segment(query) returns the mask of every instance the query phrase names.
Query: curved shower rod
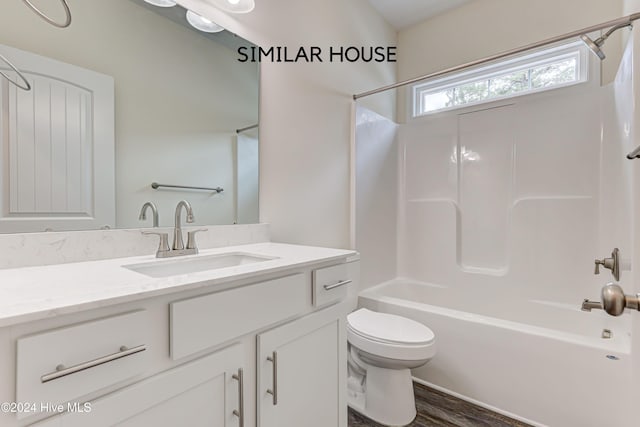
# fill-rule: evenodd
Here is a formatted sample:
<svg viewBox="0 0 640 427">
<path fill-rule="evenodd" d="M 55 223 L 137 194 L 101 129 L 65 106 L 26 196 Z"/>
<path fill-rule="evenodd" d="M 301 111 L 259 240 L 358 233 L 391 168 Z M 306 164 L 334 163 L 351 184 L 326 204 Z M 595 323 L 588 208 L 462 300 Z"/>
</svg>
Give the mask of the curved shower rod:
<svg viewBox="0 0 640 427">
<path fill-rule="evenodd" d="M 506 51 L 477 60 L 432 73 L 388 85 L 372 90 L 353 95 L 354 100 L 401 87 L 429 79 L 437 77 L 494 61 L 533 49 L 576 37 L 580 37 L 592 32 L 611 27 L 618 27 L 613 30 L 631 25 L 635 21 L 640 19 L 640 13 L 635 13 L 630 15 L 585 28 L 524 46 Z"/>
<path fill-rule="evenodd" d="M 68 5 L 67 0 L 60 0 L 64 9 L 66 17 L 64 22 L 60 23 L 55 21 L 49 17 L 28 0 L 22 0 L 29 8 L 44 20 L 54 26 L 60 28 L 64 28 L 69 27 L 72 21 L 71 11 Z"/>
<path fill-rule="evenodd" d="M 7 79 L 9 82 L 17 87 L 26 91 L 31 91 L 31 85 L 23 74 L 4 56 L 0 53 L 0 59 L 8 65 L 12 69 L 16 72 L 24 84 L 23 86 L 20 82 L 15 81 L 11 79 L 8 75 L 1 71 L 0 70 L 0 75 Z"/>
</svg>

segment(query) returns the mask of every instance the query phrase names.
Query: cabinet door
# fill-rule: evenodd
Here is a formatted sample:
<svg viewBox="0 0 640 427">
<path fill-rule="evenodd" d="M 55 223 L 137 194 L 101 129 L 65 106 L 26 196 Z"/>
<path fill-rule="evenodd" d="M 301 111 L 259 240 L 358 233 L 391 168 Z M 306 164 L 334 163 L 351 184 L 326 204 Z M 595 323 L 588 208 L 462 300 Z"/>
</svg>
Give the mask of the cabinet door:
<svg viewBox="0 0 640 427">
<path fill-rule="evenodd" d="M 116 426 L 123 427 L 173 427 L 178 426 L 201 427 L 235 427 L 239 425 L 239 413 L 233 414 L 240 408 L 238 371 L 244 358 L 242 345 L 235 345 L 218 352 L 154 376 L 91 402 L 90 412 L 68 412 L 36 424 L 39 427 L 108 427 Z"/>
<path fill-rule="evenodd" d="M 258 365 L 258 427 L 346 427 L 347 420 L 346 387 L 346 339 L 344 309 L 338 305 L 284 325 L 259 335 L 257 339 Z"/>
</svg>

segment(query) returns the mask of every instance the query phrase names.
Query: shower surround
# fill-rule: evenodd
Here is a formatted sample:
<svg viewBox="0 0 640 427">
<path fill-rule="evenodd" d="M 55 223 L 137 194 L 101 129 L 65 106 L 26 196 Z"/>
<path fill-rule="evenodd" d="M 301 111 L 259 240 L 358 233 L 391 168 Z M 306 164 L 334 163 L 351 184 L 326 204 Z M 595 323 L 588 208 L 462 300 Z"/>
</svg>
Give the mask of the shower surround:
<svg viewBox="0 0 640 427">
<path fill-rule="evenodd" d="M 614 246 L 620 249 L 624 263 L 620 283 L 630 293 L 634 284 L 629 261 L 632 257 L 632 163 L 624 156 L 634 148 L 633 69 L 639 66 L 639 58 L 630 40 L 615 82 L 602 88 L 597 77 L 599 64 L 592 60 L 590 83 L 429 116 L 398 125 L 359 107 L 356 113 L 356 245 L 362 256 L 362 283 L 365 288 L 383 284 L 362 293 L 360 305 L 413 318 L 433 328 L 438 340 L 438 354 L 429 364 L 413 373 L 417 379 L 537 425 L 627 426 L 623 411 L 631 402 L 631 316 L 610 317 L 600 311 L 582 312 L 579 307 L 584 298 L 598 299 L 601 286 L 613 280 L 607 269 L 594 276 L 594 259 L 609 256 Z M 609 418 L 590 409 L 598 405 L 610 407 Z M 613 339 L 601 339 L 604 328 L 613 332 Z"/>
</svg>

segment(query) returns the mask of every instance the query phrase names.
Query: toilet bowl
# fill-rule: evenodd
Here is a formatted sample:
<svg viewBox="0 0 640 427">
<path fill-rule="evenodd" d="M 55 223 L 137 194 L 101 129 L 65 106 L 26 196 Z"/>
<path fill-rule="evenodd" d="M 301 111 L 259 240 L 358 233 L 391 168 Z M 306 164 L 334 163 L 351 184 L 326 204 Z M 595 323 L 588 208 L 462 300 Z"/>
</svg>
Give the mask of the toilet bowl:
<svg viewBox="0 0 640 427">
<path fill-rule="evenodd" d="M 410 369 L 419 367 L 428 362 L 435 354 L 435 335 L 429 328 L 418 322 L 396 315 L 374 312 L 363 308 L 347 315 L 347 336 L 349 345 L 348 386 L 348 403 L 352 409 L 381 424 L 391 426 L 403 426 L 412 422 L 416 415 L 415 401 L 411 373 Z"/>
</svg>

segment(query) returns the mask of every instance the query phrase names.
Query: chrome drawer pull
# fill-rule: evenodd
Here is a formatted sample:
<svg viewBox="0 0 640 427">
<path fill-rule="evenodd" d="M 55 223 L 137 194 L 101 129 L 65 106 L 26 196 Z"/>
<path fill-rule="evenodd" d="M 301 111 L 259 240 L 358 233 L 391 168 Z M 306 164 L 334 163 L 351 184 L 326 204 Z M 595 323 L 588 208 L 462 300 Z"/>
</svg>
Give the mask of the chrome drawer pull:
<svg viewBox="0 0 640 427">
<path fill-rule="evenodd" d="M 41 382 L 44 383 L 69 375 L 85 370 L 122 358 L 141 352 L 146 350 L 146 345 L 143 344 L 132 348 L 127 348 L 126 346 L 122 346 L 118 352 L 89 361 L 78 364 L 67 368 L 63 365 L 59 365 L 56 367 L 56 371 L 41 376 Z"/>
<path fill-rule="evenodd" d="M 352 283 L 352 280 L 345 280 L 334 284 L 328 285 L 324 285 L 324 289 L 328 291 L 333 289 L 339 287 Z"/>
<path fill-rule="evenodd" d="M 277 360 L 277 353 L 278 352 L 274 351 L 271 357 L 267 357 L 268 361 L 272 362 L 273 366 L 273 389 L 267 389 L 267 393 L 273 395 L 273 406 L 277 405 L 278 401 L 278 390 L 277 379 L 278 375 Z"/>
<path fill-rule="evenodd" d="M 239 382 L 239 390 L 238 394 L 239 399 L 238 410 L 233 410 L 233 414 L 238 417 L 239 421 L 239 427 L 244 427 L 244 397 L 243 374 L 243 368 L 239 368 L 237 374 L 232 375 L 232 378 Z"/>
</svg>

